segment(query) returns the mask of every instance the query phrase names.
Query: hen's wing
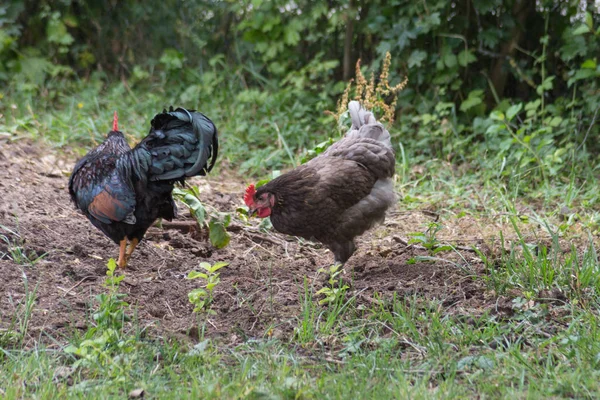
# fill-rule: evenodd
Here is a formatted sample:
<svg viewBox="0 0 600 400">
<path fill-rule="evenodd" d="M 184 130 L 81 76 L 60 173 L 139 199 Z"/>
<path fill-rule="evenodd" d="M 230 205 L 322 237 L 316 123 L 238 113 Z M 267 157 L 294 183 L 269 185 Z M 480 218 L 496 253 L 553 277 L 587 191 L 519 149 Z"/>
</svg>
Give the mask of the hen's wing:
<svg viewBox="0 0 600 400">
<path fill-rule="evenodd" d="M 307 238 L 314 237 L 321 239 L 326 236 L 339 221 L 340 216 L 347 210 L 369 194 L 376 180 L 366 168 L 356 162 L 333 157 L 316 158 L 292 171 L 277 178 L 260 188 L 258 192 L 264 191 L 278 193 L 278 204 L 271 219 L 276 229 L 281 232 Z"/>
<path fill-rule="evenodd" d="M 341 140 L 330 147 L 322 156 L 327 157 L 335 157 L 353 161 L 367 168 L 376 178 L 381 179 L 392 177 L 395 172 L 395 155 L 392 149 L 381 142 L 370 138 L 357 137 L 359 138 L 346 137 Z"/>
</svg>

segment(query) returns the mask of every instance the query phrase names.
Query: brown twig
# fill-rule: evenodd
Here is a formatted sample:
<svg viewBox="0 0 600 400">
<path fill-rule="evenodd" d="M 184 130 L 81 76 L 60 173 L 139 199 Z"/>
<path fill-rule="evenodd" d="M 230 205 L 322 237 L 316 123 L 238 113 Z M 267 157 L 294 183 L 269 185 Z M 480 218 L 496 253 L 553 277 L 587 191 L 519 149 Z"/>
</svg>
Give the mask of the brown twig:
<svg viewBox="0 0 600 400">
<path fill-rule="evenodd" d="M 173 229 L 178 230 L 184 233 L 189 233 L 198 229 L 198 224 L 194 221 L 167 221 L 163 220 L 161 224 L 155 224 L 154 226 L 158 227 L 162 227 L 164 229 Z"/>
<path fill-rule="evenodd" d="M 153 226 L 158 227 L 162 226 L 163 229 L 173 229 L 178 230 L 184 233 L 188 233 L 194 231 L 199 231 L 198 223 L 193 220 L 173 221 L 169 221 L 163 220 L 160 226 L 158 223 Z M 245 229 L 244 225 L 236 224 L 232 223 L 226 227 L 226 230 L 232 232 L 237 232 Z"/>
<path fill-rule="evenodd" d="M 59 287 L 57 287 L 65 292 L 63 296 L 63 297 L 70 293 L 71 291 L 81 285 L 85 280 L 98 277 L 90 275 L 83 278 L 77 283 L 75 285 L 68 289 L 66 289 Z"/>
<path fill-rule="evenodd" d="M 263 235 L 257 234 L 259 233 L 254 233 L 247 230 L 243 232 L 253 241 L 257 240 L 265 242 L 270 243 L 277 246 L 282 246 L 282 243 Z"/>
</svg>

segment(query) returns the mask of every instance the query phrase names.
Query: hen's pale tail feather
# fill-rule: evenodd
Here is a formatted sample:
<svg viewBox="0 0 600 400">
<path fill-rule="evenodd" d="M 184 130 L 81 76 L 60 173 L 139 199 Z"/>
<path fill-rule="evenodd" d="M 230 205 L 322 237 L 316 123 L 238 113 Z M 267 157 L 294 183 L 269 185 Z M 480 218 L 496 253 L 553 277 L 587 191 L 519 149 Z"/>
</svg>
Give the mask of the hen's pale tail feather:
<svg viewBox="0 0 600 400">
<path fill-rule="evenodd" d="M 372 112 L 365 110 L 358 101 L 352 101 L 347 104 L 352 122 L 352 126 L 345 136 L 350 137 L 359 137 L 370 138 L 382 142 L 388 147 L 392 148 L 391 139 L 389 132 L 382 124 L 378 122 Z"/>
</svg>

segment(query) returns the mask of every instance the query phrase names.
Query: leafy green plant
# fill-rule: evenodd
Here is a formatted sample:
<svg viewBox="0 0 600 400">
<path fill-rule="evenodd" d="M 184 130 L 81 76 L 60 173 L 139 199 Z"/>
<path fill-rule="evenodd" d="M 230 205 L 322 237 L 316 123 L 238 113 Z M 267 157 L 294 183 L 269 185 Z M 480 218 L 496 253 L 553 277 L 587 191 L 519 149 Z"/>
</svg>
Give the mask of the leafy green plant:
<svg viewBox="0 0 600 400">
<path fill-rule="evenodd" d="M 447 245 L 441 245 L 437 237 L 437 233 L 444 227 L 440 223 L 436 222 L 432 222 L 428 224 L 428 228 L 423 232 L 414 232 L 408 234 L 410 238 L 408 241 L 408 244 L 420 244 L 432 254 L 435 254 L 444 251 L 452 250 L 454 247 Z"/>
<path fill-rule="evenodd" d="M 323 299 L 319 300 L 319 305 L 336 303 L 345 298 L 346 291 L 350 287 L 347 285 L 342 283 L 342 281 L 339 277 L 342 271 L 342 266 L 339 264 L 330 265 L 328 271 L 321 267 L 318 272 L 322 273 L 327 272 L 329 276 L 328 281 L 328 286 L 323 287 L 314 294 L 319 295 L 324 295 Z"/>
<path fill-rule="evenodd" d="M 93 314 L 93 318 L 101 329 L 113 329 L 120 330 L 123 326 L 123 322 L 127 320 L 124 310 L 129 304 L 123 300 L 127 294 L 118 293 L 121 281 L 125 278 L 125 275 L 114 275 L 117 269 L 117 265 L 114 259 L 110 258 L 107 264 L 106 278 L 103 284 L 108 290 L 108 292 L 97 295 L 95 299 L 99 302 L 98 310 Z"/>
<path fill-rule="evenodd" d="M 173 192 L 173 196 L 187 206 L 200 227 L 207 227 L 209 234 L 209 239 L 212 245 L 219 249 L 226 247 L 230 241 L 230 235 L 226 229 L 231 222 L 231 215 L 228 213 L 219 212 L 211 208 L 207 213 L 207 208 L 200 200 L 200 194 L 197 187 L 189 187 L 184 189 L 174 188 Z"/>
<path fill-rule="evenodd" d="M 73 365 L 74 368 L 96 365 L 107 368 L 110 374 L 118 375 L 123 372 L 124 364 L 128 359 L 127 355 L 135 350 L 136 340 L 124 333 L 124 322 L 128 320 L 125 311 L 129 304 L 123 300 L 126 295 L 118 292 L 121 282 L 125 275 L 116 276 L 117 264 L 112 257 L 107 263 L 106 279 L 103 285 L 107 288 L 107 293 L 102 293 L 96 296 L 97 307 L 93 314 L 95 325 L 88 330 L 80 343 L 68 345 L 64 352 L 75 355 L 77 359 Z"/>
<path fill-rule="evenodd" d="M 193 270 L 187 275 L 187 279 L 202 279 L 205 283 L 203 288 L 198 288 L 193 290 L 188 293 L 189 302 L 193 304 L 195 307 L 193 311 L 199 313 L 215 314 L 211 307 L 214 298 L 213 295 L 214 288 L 220 283 L 220 274 L 216 271 L 230 264 L 226 262 L 218 262 L 212 265 L 206 262 L 201 262 L 199 266 L 206 272 L 201 272 Z"/>
<path fill-rule="evenodd" d="M 303 164 L 310 160 L 311 159 L 316 157 L 323 152 L 335 142 L 335 140 L 331 137 L 326 140 L 316 145 L 311 149 L 306 151 L 304 155 L 303 155 L 301 159 L 301 163 Z"/>
</svg>

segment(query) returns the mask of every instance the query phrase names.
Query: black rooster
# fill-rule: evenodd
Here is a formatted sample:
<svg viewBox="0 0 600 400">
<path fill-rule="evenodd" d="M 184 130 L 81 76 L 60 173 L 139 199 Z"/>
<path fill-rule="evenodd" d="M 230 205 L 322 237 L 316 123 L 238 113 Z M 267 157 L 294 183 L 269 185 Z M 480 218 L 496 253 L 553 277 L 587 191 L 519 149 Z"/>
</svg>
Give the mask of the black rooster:
<svg viewBox="0 0 600 400">
<path fill-rule="evenodd" d="M 130 148 L 122 132 L 118 130 L 117 113 L 114 114 L 113 128 L 104 142 L 78 161 L 69 180 L 69 192 L 72 200 L 94 225 L 120 246 L 118 265 L 122 268 L 126 267 L 129 258 L 149 227 L 159 218 L 170 220 L 176 216 L 176 208 L 172 196 L 172 189 L 176 182 L 182 183 L 186 177 L 204 175 L 212 169 L 218 154 L 218 140 L 217 129 L 211 120 L 199 112 L 179 108 L 175 110 L 171 107 L 169 111 L 164 110 L 152 120 L 149 134 L 134 148 Z M 128 252 L 126 248 L 128 238 L 131 242 Z"/>
</svg>

